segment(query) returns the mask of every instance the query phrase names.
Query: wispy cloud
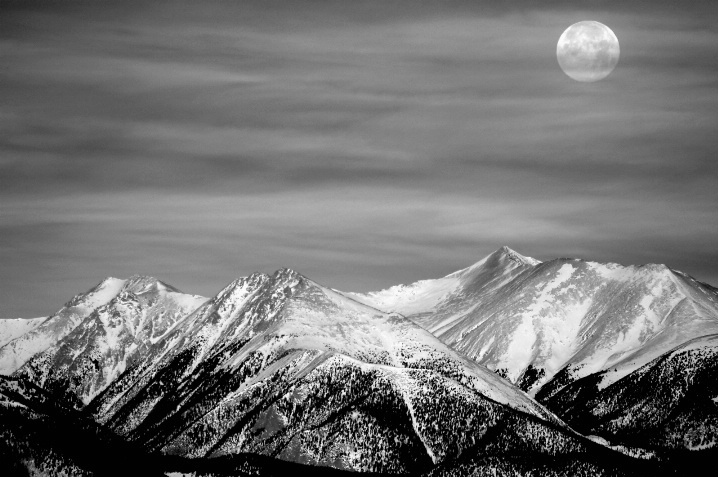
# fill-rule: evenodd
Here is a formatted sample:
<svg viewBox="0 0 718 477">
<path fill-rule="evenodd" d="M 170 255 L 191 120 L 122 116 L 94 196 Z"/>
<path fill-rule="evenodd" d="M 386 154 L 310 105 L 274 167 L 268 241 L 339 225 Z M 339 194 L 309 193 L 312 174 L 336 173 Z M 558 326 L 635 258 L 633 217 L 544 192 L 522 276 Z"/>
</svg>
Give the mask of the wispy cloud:
<svg viewBox="0 0 718 477">
<path fill-rule="evenodd" d="M 599 7 L 556 2 L 549 8 L 528 2 L 488 9 L 475 3 L 359 2 L 341 10 L 320 2 L 216 2 L 191 5 L 100 4 L 10 9 L 0 14 L 0 51 L 5 67 L 0 72 L 0 263 L 0 315 L 43 314 L 106 274 L 153 273 L 189 290 L 211 293 L 236 275 L 290 265 L 327 284 L 348 289 L 367 289 L 452 272 L 504 244 L 541 259 L 569 255 L 628 263 L 660 261 L 718 283 L 715 212 L 718 201 L 718 135 L 718 66 L 713 59 L 718 38 L 701 1 L 680 11 L 621 5 Z M 582 85 L 566 78 L 555 63 L 555 42 L 565 26 L 587 17 L 608 23 L 622 42 L 620 65 L 606 81 Z M 28 296 L 42 294 L 28 310 Z"/>
</svg>

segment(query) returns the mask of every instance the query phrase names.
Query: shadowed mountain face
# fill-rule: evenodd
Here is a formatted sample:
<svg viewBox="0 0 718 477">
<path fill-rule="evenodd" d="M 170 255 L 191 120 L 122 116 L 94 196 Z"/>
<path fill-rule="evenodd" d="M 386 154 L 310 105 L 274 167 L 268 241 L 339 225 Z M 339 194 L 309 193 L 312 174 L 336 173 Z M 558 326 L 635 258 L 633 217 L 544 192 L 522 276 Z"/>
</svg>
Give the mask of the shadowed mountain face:
<svg viewBox="0 0 718 477">
<path fill-rule="evenodd" d="M 347 477 L 355 474 L 330 468 L 311 467 L 251 454 L 243 454 L 211 459 L 192 459 L 149 453 L 139 446 L 131 444 L 95 422 L 86 413 L 60 405 L 52 395 L 22 378 L 7 378 L 0 375 L 0 467 L 3 476 L 44 476 L 165 477 L 169 475 L 189 475 L 197 477 L 216 477 L 306 475 Z"/>
<path fill-rule="evenodd" d="M 613 384 L 604 385 L 605 379 L 613 370 L 603 372 L 583 378 L 565 387 L 544 402 L 567 420 L 574 428 L 583 433 L 605 436 L 615 442 L 658 448 L 684 448 L 695 450 L 714 448 L 718 442 L 718 334 L 692 340 L 659 357 Z"/>
<path fill-rule="evenodd" d="M 4 475 L 128 476 L 145 476 L 187 475 L 213 477 L 306 475 L 346 477 L 358 474 L 327 467 L 309 466 L 255 454 L 235 454 L 211 458 L 187 458 L 149 452 L 139 444 L 128 442 L 94 421 L 87 413 L 63 406 L 52 395 L 22 378 L 0 377 L 0 454 Z M 704 452 L 695 453 L 689 457 L 663 463 L 632 459 L 595 444 L 589 444 L 590 452 L 545 453 L 539 447 L 516 449 L 521 443 L 521 435 L 514 432 L 521 428 L 495 427 L 483 438 L 491 443 L 469 449 L 456 459 L 448 459 L 436 465 L 429 465 L 412 475 L 433 476 L 498 475 L 531 475 L 552 477 L 595 476 L 697 475 L 716 455 Z M 393 474 L 361 473 L 368 477 Z"/>
</svg>

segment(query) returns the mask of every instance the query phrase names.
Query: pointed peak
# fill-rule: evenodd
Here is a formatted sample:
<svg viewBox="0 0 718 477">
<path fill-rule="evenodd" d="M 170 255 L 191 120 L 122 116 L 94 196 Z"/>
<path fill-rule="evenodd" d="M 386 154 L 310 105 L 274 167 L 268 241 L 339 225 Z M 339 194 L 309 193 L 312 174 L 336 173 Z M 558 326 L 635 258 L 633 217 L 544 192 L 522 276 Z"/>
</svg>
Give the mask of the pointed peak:
<svg viewBox="0 0 718 477">
<path fill-rule="evenodd" d="M 223 290 L 220 294 L 224 292 L 236 289 L 246 288 L 248 286 L 252 287 L 256 287 L 260 286 L 266 282 L 272 277 L 264 273 L 259 272 L 255 272 L 250 275 L 245 277 L 238 278 L 229 283 Z"/>
<path fill-rule="evenodd" d="M 170 288 L 161 282 L 156 278 L 151 276 L 134 275 L 127 279 L 123 287 L 123 291 L 130 292 L 136 294 L 138 294 Z"/>
<path fill-rule="evenodd" d="M 661 273 L 665 273 L 671 270 L 667 267 L 668 266 L 664 264 L 652 263 L 648 263 L 646 264 L 639 265 L 639 268 L 647 271 Z"/>
<path fill-rule="evenodd" d="M 271 279 L 266 273 L 255 272 L 248 276 L 235 279 L 226 285 L 213 299 L 216 302 L 224 300 L 236 293 L 248 288 L 253 289 L 258 288 Z"/>
<path fill-rule="evenodd" d="M 127 283 L 129 284 L 136 283 L 152 283 L 160 281 L 156 278 L 152 276 L 146 275 L 134 274 L 127 279 Z"/>
<path fill-rule="evenodd" d="M 259 272 L 255 272 L 248 276 L 235 281 L 239 287 L 244 287 L 248 285 L 254 287 L 260 286 L 270 280 L 271 277 L 265 273 Z"/>
<path fill-rule="evenodd" d="M 114 289 L 118 291 L 124 287 L 128 280 L 109 276 L 102 280 L 95 286 L 86 293 L 87 294 L 97 292 L 103 290 L 110 289 Z"/>
<path fill-rule="evenodd" d="M 105 303 L 118 294 L 122 289 L 126 282 L 125 280 L 109 276 L 102 280 L 92 288 L 86 292 L 75 295 L 71 300 L 64 304 L 63 309 L 76 306 L 92 304 L 93 303 Z"/>
<path fill-rule="evenodd" d="M 271 278 L 273 288 L 277 289 L 281 289 L 290 294 L 299 286 L 305 286 L 313 282 L 301 274 L 290 268 L 283 268 L 276 271 Z"/>
<path fill-rule="evenodd" d="M 505 257 L 518 263 L 533 266 L 540 264 L 541 262 L 531 257 L 528 257 L 520 254 L 506 245 L 504 245 L 490 255 L 489 257 L 496 256 Z"/>
<path fill-rule="evenodd" d="M 517 265 L 532 267 L 543 263 L 533 258 L 524 256 L 506 246 L 503 246 L 472 265 L 465 269 L 452 273 L 447 277 L 465 276 L 487 268 L 492 269 L 496 267 L 505 268 L 507 265 L 514 269 Z"/>
<path fill-rule="evenodd" d="M 291 268 L 283 268 L 276 271 L 272 277 L 275 280 L 280 280 L 284 281 L 287 280 L 291 281 L 295 280 L 299 281 L 307 278 L 302 275 Z"/>
<path fill-rule="evenodd" d="M 234 309 L 238 303 L 242 303 L 246 296 L 265 286 L 266 283 L 270 281 L 270 277 L 263 273 L 255 272 L 248 276 L 235 279 L 229 283 L 205 304 L 211 309 L 218 307 L 229 309 Z"/>
</svg>

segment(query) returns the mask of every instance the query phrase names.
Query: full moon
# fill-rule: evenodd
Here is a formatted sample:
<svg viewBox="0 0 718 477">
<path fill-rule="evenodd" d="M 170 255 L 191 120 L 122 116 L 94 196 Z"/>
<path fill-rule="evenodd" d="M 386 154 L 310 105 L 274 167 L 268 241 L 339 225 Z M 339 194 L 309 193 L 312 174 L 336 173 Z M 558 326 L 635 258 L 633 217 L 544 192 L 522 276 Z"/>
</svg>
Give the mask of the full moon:
<svg viewBox="0 0 718 477">
<path fill-rule="evenodd" d="M 614 69 L 618 63 L 620 52 L 618 39 L 611 29 L 599 22 L 593 21 L 582 21 L 572 25 L 563 32 L 558 41 L 556 53 L 559 65 L 566 74 L 573 79 L 582 82 L 595 82 L 608 76 Z"/>
</svg>

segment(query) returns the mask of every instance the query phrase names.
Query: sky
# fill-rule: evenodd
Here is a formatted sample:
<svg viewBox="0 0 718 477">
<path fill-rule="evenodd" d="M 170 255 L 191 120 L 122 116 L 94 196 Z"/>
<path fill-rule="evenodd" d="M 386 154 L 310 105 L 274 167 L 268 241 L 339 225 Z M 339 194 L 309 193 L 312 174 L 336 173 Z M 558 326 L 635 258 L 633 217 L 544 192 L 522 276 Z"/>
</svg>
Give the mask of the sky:
<svg viewBox="0 0 718 477">
<path fill-rule="evenodd" d="M 0 5 L 0 317 L 44 317 L 107 276 L 152 275 L 187 292 L 212 296 L 233 278 L 290 267 L 324 285 L 348 291 L 367 291 L 444 275 L 468 266 L 503 245 L 541 260 L 569 257 L 627 264 L 662 263 L 718 286 L 718 82 L 718 10 L 711 2 L 609 1 L 361 1 L 46 2 L 4 0 Z M 622 46 L 619 64 L 609 77 L 596 83 L 578 83 L 564 75 L 556 61 L 556 42 L 567 26 L 582 20 L 598 20 L 613 29 Z"/>
</svg>

